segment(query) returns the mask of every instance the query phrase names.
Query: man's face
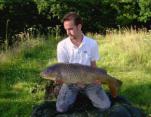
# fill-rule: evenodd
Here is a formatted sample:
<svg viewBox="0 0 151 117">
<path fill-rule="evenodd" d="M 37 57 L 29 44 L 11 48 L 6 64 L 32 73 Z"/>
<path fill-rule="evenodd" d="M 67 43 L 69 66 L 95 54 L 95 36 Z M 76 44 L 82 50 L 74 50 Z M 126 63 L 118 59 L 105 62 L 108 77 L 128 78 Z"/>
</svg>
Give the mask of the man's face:
<svg viewBox="0 0 151 117">
<path fill-rule="evenodd" d="M 64 29 L 65 29 L 68 36 L 72 39 L 74 39 L 78 37 L 78 36 L 81 32 L 81 24 L 77 25 L 75 25 L 73 20 L 68 20 L 70 21 L 64 21 Z"/>
</svg>

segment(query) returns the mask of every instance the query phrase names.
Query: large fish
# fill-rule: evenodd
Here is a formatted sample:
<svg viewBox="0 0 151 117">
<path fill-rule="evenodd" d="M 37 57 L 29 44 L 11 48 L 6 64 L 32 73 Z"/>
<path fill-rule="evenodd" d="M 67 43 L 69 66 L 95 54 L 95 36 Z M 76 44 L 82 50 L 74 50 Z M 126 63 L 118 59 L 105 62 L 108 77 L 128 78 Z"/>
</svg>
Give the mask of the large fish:
<svg viewBox="0 0 151 117">
<path fill-rule="evenodd" d="M 122 83 L 121 81 L 113 77 L 108 74 L 107 74 L 106 70 L 105 70 L 101 68 L 92 68 L 92 67 L 79 64 L 74 64 L 58 63 L 59 64 L 55 64 L 51 66 L 50 66 L 41 72 L 41 75 L 43 78 L 55 81 L 62 82 L 68 84 L 80 83 L 85 84 L 91 84 L 99 81 L 102 84 L 107 84 L 110 90 L 113 97 L 116 97 L 118 93 L 118 89 L 121 87 Z"/>
</svg>

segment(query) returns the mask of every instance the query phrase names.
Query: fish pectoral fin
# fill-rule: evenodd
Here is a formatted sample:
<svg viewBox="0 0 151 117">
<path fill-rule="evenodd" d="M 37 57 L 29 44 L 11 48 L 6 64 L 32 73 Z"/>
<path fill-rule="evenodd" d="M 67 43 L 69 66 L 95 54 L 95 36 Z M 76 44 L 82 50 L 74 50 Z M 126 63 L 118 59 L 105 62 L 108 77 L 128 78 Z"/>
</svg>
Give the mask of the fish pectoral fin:
<svg viewBox="0 0 151 117">
<path fill-rule="evenodd" d="M 55 80 L 55 82 L 59 84 L 63 84 L 64 83 L 63 80 L 59 79 L 60 80 Z"/>
</svg>

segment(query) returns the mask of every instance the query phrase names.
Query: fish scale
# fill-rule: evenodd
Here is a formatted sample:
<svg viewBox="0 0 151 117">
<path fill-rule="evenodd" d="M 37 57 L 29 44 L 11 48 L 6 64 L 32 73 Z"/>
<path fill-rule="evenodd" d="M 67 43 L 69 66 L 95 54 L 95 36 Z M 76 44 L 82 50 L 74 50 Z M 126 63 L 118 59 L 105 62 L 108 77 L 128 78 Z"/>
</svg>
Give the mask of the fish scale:
<svg viewBox="0 0 151 117">
<path fill-rule="evenodd" d="M 113 97 L 116 97 L 119 89 L 121 87 L 122 83 L 121 81 L 116 78 L 113 77 L 106 72 L 107 71 L 101 68 L 93 68 L 89 66 L 78 64 L 70 64 L 62 63 L 58 63 L 51 66 L 50 66 L 41 72 L 41 76 L 46 79 L 62 82 L 68 84 L 75 84 L 77 83 L 90 84 L 94 83 L 98 81 L 102 83 L 100 84 L 107 84 L 111 92 Z"/>
</svg>

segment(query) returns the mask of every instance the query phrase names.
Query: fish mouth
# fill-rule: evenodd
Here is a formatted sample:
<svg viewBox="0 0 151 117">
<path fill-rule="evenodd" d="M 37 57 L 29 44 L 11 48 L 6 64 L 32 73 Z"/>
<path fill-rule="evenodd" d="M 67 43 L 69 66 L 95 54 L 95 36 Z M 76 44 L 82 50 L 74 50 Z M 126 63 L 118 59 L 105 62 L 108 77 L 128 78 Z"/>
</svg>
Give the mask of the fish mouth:
<svg viewBox="0 0 151 117">
<path fill-rule="evenodd" d="M 41 72 L 40 75 L 41 77 L 46 78 L 47 78 L 47 75 L 43 72 Z"/>
<path fill-rule="evenodd" d="M 51 80 L 55 81 L 56 77 L 52 76 L 53 75 L 48 75 L 44 72 L 41 72 L 40 75 L 42 78 Z"/>
</svg>

